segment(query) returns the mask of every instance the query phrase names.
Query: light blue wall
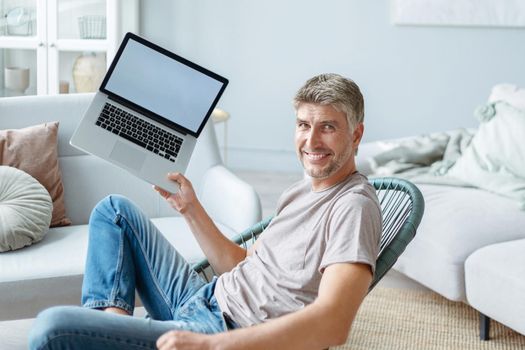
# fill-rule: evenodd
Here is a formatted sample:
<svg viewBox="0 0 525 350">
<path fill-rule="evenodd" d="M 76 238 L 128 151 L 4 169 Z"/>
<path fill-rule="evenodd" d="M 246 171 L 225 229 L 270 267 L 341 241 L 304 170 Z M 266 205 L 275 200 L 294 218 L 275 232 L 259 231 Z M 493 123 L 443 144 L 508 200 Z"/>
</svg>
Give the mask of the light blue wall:
<svg viewBox="0 0 525 350">
<path fill-rule="evenodd" d="M 365 141 L 397 137 L 462 127 L 476 127 L 476 122 L 472 116 L 473 109 L 485 101 L 492 85 L 506 81 L 525 87 L 525 29 L 509 29 L 458 27 L 405 27 L 392 25 L 390 21 L 390 2 L 385 0 L 272 0 L 258 1 L 236 0 L 156 0 L 142 2 L 141 25 L 143 35 L 229 78 L 231 82 L 218 106 L 232 113 L 228 128 L 229 165 L 234 168 L 286 170 L 298 169 L 293 149 L 294 114 L 290 102 L 295 91 L 307 78 L 322 72 L 336 72 L 352 78 L 359 84 L 365 97 Z"/>
</svg>

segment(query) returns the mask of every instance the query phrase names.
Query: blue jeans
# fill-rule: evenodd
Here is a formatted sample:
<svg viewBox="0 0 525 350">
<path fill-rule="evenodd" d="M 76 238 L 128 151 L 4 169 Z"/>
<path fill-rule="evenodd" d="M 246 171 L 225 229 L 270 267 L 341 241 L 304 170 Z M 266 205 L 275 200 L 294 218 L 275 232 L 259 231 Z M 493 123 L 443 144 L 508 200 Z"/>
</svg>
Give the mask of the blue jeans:
<svg viewBox="0 0 525 350">
<path fill-rule="evenodd" d="M 82 291 L 82 307 L 67 306 L 50 308 L 39 314 L 30 335 L 30 349 L 155 349 L 156 338 L 170 330 L 177 329 L 209 334 L 225 331 L 233 326 L 226 322 L 214 296 L 215 279 L 208 284 L 199 276 L 142 212 L 132 202 L 121 196 L 113 195 L 107 197 L 97 204 L 90 217 L 88 253 Z M 119 307 L 132 315 L 135 303 L 136 290 L 150 318 L 139 318 L 113 314 L 94 310 L 109 307 Z"/>
</svg>

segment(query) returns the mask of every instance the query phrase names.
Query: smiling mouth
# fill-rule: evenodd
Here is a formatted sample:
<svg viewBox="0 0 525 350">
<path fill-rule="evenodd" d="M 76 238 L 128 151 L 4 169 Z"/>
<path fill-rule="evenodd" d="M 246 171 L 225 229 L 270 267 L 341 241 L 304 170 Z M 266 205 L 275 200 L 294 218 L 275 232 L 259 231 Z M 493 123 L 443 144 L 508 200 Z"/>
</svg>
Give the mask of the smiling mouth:
<svg viewBox="0 0 525 350">
<path fill-rule="evenodd" d="M 303 153 L 309 160 L 316 161 L 321 160 L 329 156 L 330 154 L 331 153 L 319 152 L 311 152 L 303 151 Z"/>
</svg>

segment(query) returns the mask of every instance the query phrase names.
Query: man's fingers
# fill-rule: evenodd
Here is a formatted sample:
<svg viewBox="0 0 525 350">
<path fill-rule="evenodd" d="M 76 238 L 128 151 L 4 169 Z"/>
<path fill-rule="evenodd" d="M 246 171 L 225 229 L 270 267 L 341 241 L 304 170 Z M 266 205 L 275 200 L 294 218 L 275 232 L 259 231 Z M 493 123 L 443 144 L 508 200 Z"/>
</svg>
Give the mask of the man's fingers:
<svg viewBox="0 0 525 350">
<path fill-rule="evenodd" d="M 169 180 L 176 182 L 180 185 L 186 184 L 188 180 L 182 174 L 177 172 L 178 173 L 168 173 L 167 176 Z"/>
<path fill-rule="evenodd" d="M 184 336 L 191 335 L 192 332 L 175 330 L 172 330 L 167 332 L 160 336 L 157 340 L 156 345 L 159 350 L 170 349 L 170 350 L 175 349 L 179 346 L 184 346 L 185 341 L 184 340 Z"/>
<path fill-rule="evenodd" d="M 174 345 L 178 331 L 174 330 L 172 330 L 165 333 L 158 338 L 156 344 L 157 348 L 162 350 L 163 349 L 168 349 L 173 345 Z"/>
<path fill-rule="evenodd" d="M 178 193 L 172 194 L 172 193 L 161 188 L 155 185 L 154 184 L 153 189 L 156 191 L 174 208 L 178 211 L 182 210 L 182 205 L 180 201 L 180 194 Z"/>
<path fill-rule="evenodd" d="M 163 198 L 167 199 L 171 194 L 171 193 L 155 185 L 153 187 L 155 191 L 157 191 Z"/>
<path fill-rule="evenodd" d="M 168 179 L 170 179 L 170 180 L 178 182 L 177 180 L 179 180 L 182 176 L 182 174 L 178 172 L 174 173 L 171 173 L 171 172 L 167 174 Z"/>
<path fill-rule="evenodd" d="M 154 190 L 158 192 L 171 206 L 182 214 L 186 212 L 188 208 L 192 206 L 194 202 L 198 202 L 191 183 L 186 177 L 180 173 L 168 173 L 167 178 L 171 181 L 175 182 L 179 186 L 179 191 L 172 193 L 167 191 L 160 187 L 155 185 L 153 186 Z"/>
<path fill-rule="evenodd" d="M 167 342 L 170 336 L 171 331 L 165 333 L 158 338 L 156 342 L 156 345 L 158 349 L 162 349 L 163 347 Z"/>
</svg>

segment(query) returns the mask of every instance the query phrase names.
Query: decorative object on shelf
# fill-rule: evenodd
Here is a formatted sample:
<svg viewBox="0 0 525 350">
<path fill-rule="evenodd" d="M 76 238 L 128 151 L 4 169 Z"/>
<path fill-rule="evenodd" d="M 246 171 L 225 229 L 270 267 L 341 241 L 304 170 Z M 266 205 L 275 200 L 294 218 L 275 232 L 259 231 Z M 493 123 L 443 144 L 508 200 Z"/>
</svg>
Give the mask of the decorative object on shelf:
<svg viewBox="0 0 525 350">
<path fill-rule="evenodd" d="M 214 123 L 219 123 L 224 122 L 224 142 L 223 144 L 224 164 L 227 165 L 227 122 L 230 117 L 229 113 L 219 108 L 215 108 L 212 113 L 211 115 L 211 119 L 212 119 Z"/>
<path fill-rule="evenodd" d="M 106 39 L 106 17 L 101 15 L 86 15 L 78 18 L 79 31 L 81 39 Z"/>
<path fill-rule="evenodd" d="M 21 7 L 16 7 L 7 11 L 5 18 L 6 34 L 14 36 L 28 36 L 33 34 L 33 20 L 31 12 L 27 8 Z"/>
<path fill-rule="evenodd" d="M 4 67 L 4 85 L 6 89 L 14 91 L 22 95 L 29 86 L 29 74 L 30 72 L 29 68 L 21 67 Z"/>
<path fill-rule="evenodd" d="M 106 69 L 106 62 L 105 57 L 102 53 L 98 55 L 93 52 L 84 53 L 77 58 L 74 63 L 72 72 L 73 80 L 76 92 L 93 92 L 97 90 L 103 79 Z"/>
<path fill-rule="evenodd" d="M 69 93 L 69 82 L 65 80 L 60 80 L 59 85 L 59 93 L 61 94 L 65 94 Z"/>
</svg>

